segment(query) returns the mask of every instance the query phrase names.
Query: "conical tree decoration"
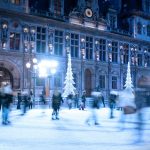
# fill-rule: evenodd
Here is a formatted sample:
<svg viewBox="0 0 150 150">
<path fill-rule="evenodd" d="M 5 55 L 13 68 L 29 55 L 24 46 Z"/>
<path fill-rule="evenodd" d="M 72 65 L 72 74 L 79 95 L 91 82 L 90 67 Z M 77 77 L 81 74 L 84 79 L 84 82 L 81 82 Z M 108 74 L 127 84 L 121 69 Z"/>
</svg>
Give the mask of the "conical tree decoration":
<svg viewBox="0 0 150 150">
<path fill-rule="evenodd" d="M 75 82 L 73 80 L 72 66 L 71 63 L 71 56 L 69 52 L 68 57 L 68 64 L 67 71 L 64 84 L 65 84 L 64 88 L 64 92 L 62 96 L 65 97 L 66 97 L 70 94 L 76 95 L 75 94 L 75 92 L 76 88 L 74 86 Z"/>
<path fill-rule="evenodd" d="M 134 87 L 132 83 L 131 75 L 130 68 L 130 62 L 128 62 L 127 72 L 126 81 L 124 86 L 125 88 L 129 88 L 133 90 L 133 86 Z"/>
</svg>

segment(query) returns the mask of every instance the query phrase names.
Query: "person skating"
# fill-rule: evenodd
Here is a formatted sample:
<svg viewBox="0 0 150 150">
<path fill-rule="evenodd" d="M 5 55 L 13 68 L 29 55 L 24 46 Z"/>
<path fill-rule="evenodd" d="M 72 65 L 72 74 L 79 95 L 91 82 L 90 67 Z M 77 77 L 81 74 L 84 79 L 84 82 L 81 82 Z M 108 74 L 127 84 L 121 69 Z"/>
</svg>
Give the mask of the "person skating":
<svg viewBox="0 0 150 150">
<path fill-rule="evenodd" d="M 87 124 L 90 125 L 92 124 L 90 123 L 94 123 L 94 125 L 99 125 L 97 114 L 97 109 L 99 109 L 101 100 L 101 93 L 99 92 L 92 92 L 91 96 L 92 95 L 91 110 L 91 112 L 89 116 L 86 121 Z"/>
<path fill-rule="evenodd" d="M 6 84 L 3 88 L 2 93 L 3 93 L 2 102 L 2 124 L 5 125 L 10 124 L 11 123 L 9 119 L 10 107 L 10 105 L 13 101 L 13 92 L 11 88 L 11 85 L 10 84 Z"/>
<path fill-rule="evenodd" d="M 59 116 L 59 111 L 61 103 L 62 101 L 63 103 L 63 100 L 60 92 L 56 89 L 55 90 L 52 97 L 52 110 L 53 108 L 52 116 L 52 120 L 57 119 L 58 120 L 59 119 L 58 114 Z"/>
<path fill-rule="evenodd" d="M 84 110 L 86 106 L 86 92 L 84 90 L 83 93 L 81 97 L 81 102 L 80 103 L 79 110 Z"/>
</svg>

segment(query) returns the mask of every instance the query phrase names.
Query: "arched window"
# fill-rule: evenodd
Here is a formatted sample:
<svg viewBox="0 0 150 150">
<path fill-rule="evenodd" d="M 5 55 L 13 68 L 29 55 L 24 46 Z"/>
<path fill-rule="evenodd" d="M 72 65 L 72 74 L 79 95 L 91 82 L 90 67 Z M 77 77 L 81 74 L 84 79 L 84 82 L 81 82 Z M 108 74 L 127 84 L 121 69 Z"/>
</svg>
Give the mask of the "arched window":
<svg viewBox="0 0 150 150">
<path fill-rule="evenodd" d="M 140 22 L 138 22 L 137 25 L 137 32 L 138 34 L 142 34 L 142 26 Z"/>
<path fill-rule="evenodd" d="M 147 36 L 150 36 L 150 25 L 147 25 Z"/>
</svg>

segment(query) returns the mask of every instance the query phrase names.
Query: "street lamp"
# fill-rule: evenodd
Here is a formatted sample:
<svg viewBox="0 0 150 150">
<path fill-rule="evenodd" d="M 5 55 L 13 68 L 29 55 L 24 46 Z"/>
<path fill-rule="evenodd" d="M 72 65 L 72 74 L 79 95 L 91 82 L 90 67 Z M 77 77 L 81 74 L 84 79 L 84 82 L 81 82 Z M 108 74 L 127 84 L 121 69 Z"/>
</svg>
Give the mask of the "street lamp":
<svg viewBox="0 0 150 150">
<path fill-rule="evenodd" d="M 134 86 L 136 89 L 136 75 L 137 69 L 136 71 L 137 67 L 136 69 L 138 63 L 137 52 L 137 47 L 133 46 L 131 48 L 131 65 L 133 66 L 134 72 Z"/>
<path fill-rule="evenodd" d="M 37 61 L 37 60 L 38 59 L 34 58 L 33 57 L 32 62 L 30 61 L 26 63 L 26 66 L 29 72 L 30 71 L 32 75 L 33 73 L 33 85 L 32 83 L 33 87 L 33 94 L 35 98 L 35 94 L 36 80 L 36 71 L 38 66 Z M 29 87 L 29 93 L 31 90 L 31 80 L 30 78 Z"/>
<path fill-rule="evenodd" d="M 43 61 L 39 62 L 38 66 L 39 72 L 39 77 L 44 77 L 46 81 L 46 78 L 49 78 L 48 85 L 47 83 L 48 88 L 48 92 L 50 92 L 50 77 L 56 73 L 57 65 L 58 67 L 58 62 L 54 60 L 41 60 Z"/>
<path fill-rule="evenodd" d="M 123 43 L 120 43 L 120 91 L 122 89 L 123 85 L 122 84 L 123 78 L 123 74 L 122 71 L 123 73 L 123 68 L 122 68 L 124 61 L 124 48 Z"/>
<path fill-rule="evenodd" d="M 97 75 L 98 67 L 98 63 L 100 58 L 99 57 L 99 41 L 97 38 L 95 41 L 95 88 L 97 88 L 97 90 L 99 90 L 97 87 L 99 86 L 99 83 L 97 83 Z"/>
<path fill-rule="evenodd" d="M 35 72 L 32 72 L 36 70 L 31 71 L 33 70 L 29 68 L 31 68 L 36 69 L 37 63 L 37 59 L 33 57 L 35 56 L 34 52 L 35 54 L 35 43 L 36 31 L 35 27 L 26 25 L 24 25 L 23 30 L 23 43 L 24 51 L 23 56 L 23 60 L 25 63 L 28 58 L 29 60 L 29 62 L 28 62 L 24 65 L 23 66 L 27 65 L 26 66 L 26 67 L 31 74 L 34 74 L 34 81 L 35 79 Z M 24 88 L 24 69 L 26 68 L 23 68 L 23 90 Z M 34 86 L 33 91 L 35 97 L 35 80 L 34 82 Z M 29 84 L 29 88 L 31 91 L 31 78 Z"/>
<path fill-rule="evenodd" d="M 112 45 L 111 41 L 108 41 L 108 99 L 110 95 L 110 81 L 111 73 L 111 69 L 112 55 Z"/>
<path fill-rule="evenodd" d="M 86 43 L 84 35 L 82 38 L 81 36 L 81 41 L 80 45 L 81 51 L 81 95 L 83 90 L 83 86 L 84 72 L 84 64 L 86 57 L 86 44 L 85 46 Z M 85 87 L 84 86 L 84 88 L 85 88 Z"/>
</svg>

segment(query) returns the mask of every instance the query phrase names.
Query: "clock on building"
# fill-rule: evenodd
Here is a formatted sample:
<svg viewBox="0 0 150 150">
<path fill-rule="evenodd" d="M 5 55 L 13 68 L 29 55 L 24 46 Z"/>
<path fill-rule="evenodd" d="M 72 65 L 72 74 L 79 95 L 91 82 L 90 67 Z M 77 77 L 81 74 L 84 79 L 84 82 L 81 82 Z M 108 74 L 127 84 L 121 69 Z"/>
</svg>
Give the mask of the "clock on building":
<svg viewBox="0 0 150 150">
<path fill-rule="evenodd" d="M 85 11 L 85 15 L 90 18 L 94 15 L 93 14 L 92 9 L 88 8 L 86 8 Z"/>
</svg>

